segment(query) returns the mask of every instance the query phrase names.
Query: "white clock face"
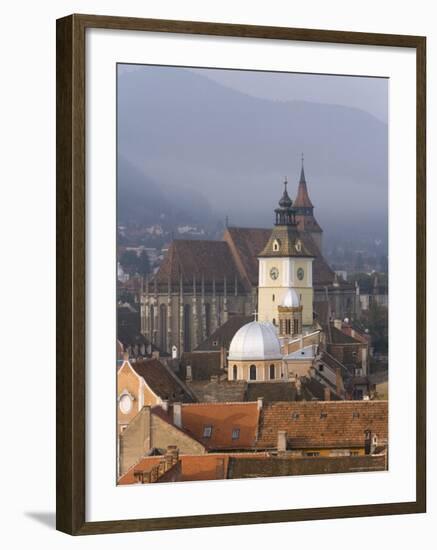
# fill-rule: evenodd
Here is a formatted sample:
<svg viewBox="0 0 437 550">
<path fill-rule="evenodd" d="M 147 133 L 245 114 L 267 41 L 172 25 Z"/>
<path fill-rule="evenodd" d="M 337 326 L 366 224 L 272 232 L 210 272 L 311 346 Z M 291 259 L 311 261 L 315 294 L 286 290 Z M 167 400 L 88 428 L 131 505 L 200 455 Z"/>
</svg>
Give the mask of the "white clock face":
<svg viewBox="0 0 437 550">
<path fill-rule="evenodd" d="M 130 411 L 132 407 L 132 402 L 130 396 L 126 394 L 122 395 L 119 401 L 119 403 L 120 411 L 124 414 L 128 414 Z"/>
<path fill-rule="evenodd" d="M 270 276 L 272 280 L 276 280 L 277 279 L 279 275 L 279 271 L 277 267 L 272 267 L 270 271 Z"/>
</svg>

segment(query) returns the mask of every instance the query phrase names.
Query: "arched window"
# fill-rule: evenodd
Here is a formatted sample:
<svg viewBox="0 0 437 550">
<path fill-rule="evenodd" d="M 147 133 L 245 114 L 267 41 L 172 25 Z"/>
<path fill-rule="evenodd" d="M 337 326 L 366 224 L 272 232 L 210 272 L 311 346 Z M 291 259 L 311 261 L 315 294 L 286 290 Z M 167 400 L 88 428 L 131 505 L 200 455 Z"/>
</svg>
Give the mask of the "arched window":
<svg viewBox="0 0 437 550">
<path fill-rule="evenodd" d="M 298 334 L 299 332 L 299 323 L 298 319 L 294 319 L 293 323 L 294 327 L 293 325 L 293 330 L 294 334 Z"/>
<path fill-rule="evenodd" d="M 149 311 L 149 316 L 150 336 L 152 340 L 153 338 L 153 333 L 155 328 L 154 325 L 154 307 L 155 306 L 151 305 Z"/>
<path fill-rule="evenodd" d="M 250 365 L 249 376 L 250 380 L 256 380 L 257 378 L 257 372 L 256 365 Z"/>
<path fill-rule="evenodd" d="M 209 338 L 211 331 L 211 307 L 209 303 L 206 303 L 205 306 L 205 336 Z"/>
<path fill-rule="evenodd" d="M 159 308 L 159 313 L 160 317 L 159 322 L 159 346 L 162 351 L 167 351 L 167 307 L 165 304 L 161 304 Z"/>
<path fill-rule="evenodd" d="M 288 319 L 286 321 L 286 334 L 289 335 L 291 334 L 291 321 L 292 320 Z"/>
<path fill-rule="evenodd" d="M 184 307 L 184 318 L 183 322 L 184 338 L 183 347 L 184 347 L 183 351 L 191 351 L 191 310 L 190 305 L 186 304 Z"/>
<path fill-rule="evenodd" d="M 234 365 L 233 368 L 233 380 L 237 380 L 237 374 L 238 372 L 237 365 Z"/>
<path fill-rule="evenodd" d="M 271 380 L 275 379 L 275 365 L 273 364 L 271 364 L 269 368 L 269 376 L 270 380 Z"/>
<path fill-rule="evenodd" d="M 272 321 L 274 323 L 272 324 L 276 326 L 276 320 L 274 317 Z"/>
<path fill-rule="evenodd" d="M 274 303 L 275 299 L 275 294 L 272 294 L 272 300 Z"/>
</svg>

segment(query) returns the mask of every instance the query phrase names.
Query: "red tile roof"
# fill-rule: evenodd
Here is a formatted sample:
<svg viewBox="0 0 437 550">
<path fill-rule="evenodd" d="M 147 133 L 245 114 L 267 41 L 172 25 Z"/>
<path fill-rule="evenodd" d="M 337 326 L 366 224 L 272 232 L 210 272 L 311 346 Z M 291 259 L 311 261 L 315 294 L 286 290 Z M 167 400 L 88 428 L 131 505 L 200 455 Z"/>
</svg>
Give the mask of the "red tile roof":
<svg viewBox="0 0 437 550">
<path fill-rule="evenodd" d="M 188 388 L 178 379 L 176 375 L 172 373 L 168 367 L 156 359 L 150 359 L 148 360 L 142 360 L 132 361 L 131 365 L 135 372 L 141 376 L 156 395 L 165 400 L 181 402 L 192 402 L 196 400 Z"/>
<path fill-rule="evenodd" d="M 296 198 L 293 203 L 293 207 L 301 207 L 312 208 L 313 205 L 309 197 L 306 181 L 301 178 L 298 187 Z"/>
<path fill-rule="evenodd" d="M 192 240 L 174 240 L 171 244 L 167 254 L 161 264 L 156 276 L 156 281 L 161 284 L 168 284 L 169 279 L 173 285 L 178 285 L 181 279 L 186 284 L 192 285 L 194 276 L 196 278 L 197 290 L 200 296 L 202 275 L 205 283 L 211 283 L 214 279 L 218 283 L 223 283 L 225 277 L 229 286 L 228 291 L 230 292 L 235 282 L 235 276 L 238 272 L 228 245 L 224 241 Z"/>
<path fill-rule="evenodd" d="M 277 447 L 278 431 L 283 429 L 287 434 L 287 440 L 289 448 L 335 448 L 364 447 L 365 430 L 369 430 L 383 440 L 388 438 L 388 401 L 326 401 L 324 402 L 292 402 L 286 403 L 280 402 L 265 405 L 261 412 L 258 441 L 256 447 L 265 449 Z"/>
<path fill-rule="evenodd" d="M 257 403 L 236 403 L 206 403 L 186 404 L 182 405 L 182 425 L 184 430 L 191 434 L 211 450 L 253 449 L 255 445 L 258 427 L 259 413 Z M 206 436 L 205 430 L 211 426 L 210 437 Z M 238 437 L 233 439 L 233 432 L 238 430 Z"/>
<path fill-rule="evenodd" d="M 236 262 L 240 269 L 245 275 L 252 285 L 258 285 L 258 256 L 266 245 L 272 233 L 272 229 L 254 228 L 244 228 L 230 227 L 225 230 L 224 239 L 230 244 L 231 248 L 238 257 Z M 314 286 L 331 285 L 334 281 L 334 273 L 324 259 L 312 237 L 308 233 L 302 232 L 299 235 L 305 247 L 310 254 L 315 257 L 313 264 L 313 280 Z"/>
<path fill-rule="evenodd" d="M 182 467 L 180 481 L 200 481 L 220 479 L 226 479 L 227 475 L 229 459 L 232 457 L 259 458 L 265 458 L 268 454 L 261 452 L 256 453 L 214 453 L 202 455 L 179 455 L 179 459 Z M 136 483 L 134 471 L 150 471 L 151 468 L 159 463 L 163 458 L 161 455 L 154 457 L 145 457 L 132 467 L 119 479 L 118 484 L 123 485 Z"/>
</svg>

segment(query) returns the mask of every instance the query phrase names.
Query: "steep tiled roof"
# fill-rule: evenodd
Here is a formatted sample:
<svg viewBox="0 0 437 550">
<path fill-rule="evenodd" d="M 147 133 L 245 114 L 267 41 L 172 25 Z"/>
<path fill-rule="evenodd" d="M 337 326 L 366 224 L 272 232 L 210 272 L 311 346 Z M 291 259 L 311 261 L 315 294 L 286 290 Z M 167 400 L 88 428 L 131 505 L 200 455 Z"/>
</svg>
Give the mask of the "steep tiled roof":
<svg viewBox="0 0 437 550">
<path fill-rule="evenodd" d="M 192 240 L 174 240 L 170 246 L 168 252 L 160 266 L 156 276 L 157 282 L 161 284 L 167 284 L 169 280 L 175 285 L 179 284 L 181 277 L 185 284 L 192 284 L 194 275 L 197 279 L 198 291 L 200 294 L 201 279 L 203 275 L 205 282 L 210 283 L 215 279 L 217 283 L 222 283 L 226 276 L 229 289 L 234 283 L 237 270 L 228 245 L 224 241 Z"/>
<path fill-rule="evenodd" d="M 238 256 L 237 264 L 245 275 L 252 285 L 258 285 L 258 262 L 257 258 L 266 245 L 272 233 L 272 229 L 254 228 L 244 228 L 230 227 L 225 231 L 224 238 L 229 244 L 234 254 Z M 319 250 L 316 244 L 310 235 L 302 232 L 298 234 L 309 254 L 315 257 L 313 264 L 313 282 L 314 286 L 318 286 L 331 285 L 334 280 L 334 273 L 326 262 Z"/>
<path fill-rule="evenodd" d="M 386 439 L 388 432 L 388 401 L 342 401 L 330 402 L 316 401 L 312 402 L 274 403 L 262 407 L 257 448 L 277 448 L 278 430 L 284 430 L 287 434 L 288 448 L 364 447 L 365 432 L 369 430 L 380 438 Z"/>
<path fill-rule="evenodd" d="M 229 348 L 231 340 L 239 329 L 244 325 L 252 321 L 253 321 L 253 316 L 234 315 L 229 317 L 229 319 L 219 327 L 205 340 L 196 348 L 196 351 L 204 350 L 219 351 L 221 347 Z"/>
<path fill-rule="evenodd" d="M 288 401 L 297 401 L 297 393 L 295 384 L 292 382 L 277 381 L 279 382 L 260 382 L 262 383 L 252 382 L 247 385 L 246 397 L 246 401 L 256 401 L 259 397 L 263 397 L 263 402 L 267 403 L 279 401 L 283 402 Z"/>
<path fill-rule="evenodd" d="M 313 205 L 309 197 L 306 182 L 301 180 L 299 183 L 296 198 L 293 204 L 294 208 L 302 207 L 309 208 L 313 208 Z"/>
<path fill-rule="evenodd" d="M 194 352 L 184 352 L 181 358 L 180 375 L 185 381 L 186 377 L 187 365 L 191 366 L 192 380 L 210 380 L 211 376 L 223 374 L 223 370 L 221 368 L 221 362 L 220 351 L 198 351 Z"/>
<path fill-rule="evenodd" d="M 323 232 L 320 226 L 313 215 L 303 215 L 297 214 L 296 217 L 297 226 L 300 231 L 319 232 L 319 233 Z"/>
<path fill-rule="evenodd" d="M 301 233 L 298 231 L 296 226 L 288 225 L 279 225 L 274 227 L 268 240 L 263 250 L 259 254 L 260 257 L 314 257 L 318 254 L 310 252 L 306 247 Z M 274 245 L 275 243 L 279 245 L 275 249 Z"/>
<path fill-rule="evenodd" d="M 255 446 L 259 415 L 257 403 L 197 403 L 195 404 L 183 404 L 182 409 L 182 425 L 184 430 L 191 434 L 211 450 L 251 449 Z M 211 427 L 210 437 L 205 437 L 205 431 L 206 427 Z M 232 439 L 233 431 L 239 430 L 237 438 Z"/>
<path fill-rule="evenodd" d="M 228 474 L 229 479 L 264 477 L 289 476 L 294 475 L 306 475 L 355 472 L 360 471 L 379 471 L 387 469 L 386 462 L 386 457 L 383 455 L 366 455 L 360 456 L 320 457 L 315 458 L 277 457 L 258 457 L 248 458 L 244 456 L 234 457 L 229 457 Z"/>
<path fill-rule="evenodd" d="M 212 453 L 214 454 L 194 455 L 179 455 L 179 459 L 181 463 L 181 475 L 179 481 L 202 481 L 220 479 L 226 479 L 227 477 L 229 459 L 233 457 L 237 458 L 245 456 L 249 461 L 252 457 L 261 458 L 268 456 L 264 453 L 256 453 L 256 455 L 249 455 L 246 453 Z M 162 460 L 163 456 L 153 457 L 148 456 L 143 458 L 119 479 L 118 483 L 122 485 L 131 484 L 136 482 L 134 472 L 139 471 L 148 471 Z"/>
<path fill-rule="evenodd" d="M 164 400 L 177 401 L 191 403 L 195 400 L 189 389 L 178 379 L 176 375 L 172 373 L 168 367 L 155 358 L 148 360 L 138 360 L 132 363 L 133 368 L 146 382 L 153 392 Z"/>
<path fill-rule="evenodd" d="M 258 254 L 262 251 L 270 237 L 272 229 L 258 228 L 246 228 L 230 227 L 225 230 L 224 237 L 225 241 L 229 243 L 234 254 L 238 256 L 237 260 L 237 264 L 250 282 L 251 284 L 256 286 L 258 283 Z"/>
<path fill-rule="evenodd" d="M 223 380 L 207 381 L 202 380 L 187 383 L 199 402 L 211 403 L 226 402 L 240 402 L 245 401 L 247 382 L 245 381 L 233 381 Z"/>
<path fill-rule="evenodd" d="M 181 277 L 185 285 L 192 285 L 194 276 L 196 278 L 197 290 L 200 294 L 202 275 L 205 284 L 210 286 L 215 279 L 217 286 L 222 285 L 225 277 L 228 285 L 228 292 L 233 292 L 237 273 L 237 291 L 243 290 L 243 280 L 248 291 L 250 285 L 257 286 L 258 282 L 258 256 L 264 249 L 272 234 L 272 229 L 231 227 L 226 229 L 223 241 L 189 240 L 175 240 L 171 245 L 155 277 L 156 282 L 161 285 L 167 285 L 169 281 L 174 285 L 179 285 Z M 298 236 L 302 243 L 302 251 L 306 254 L 314 257 L 313 268 L 313 283 L 315 287 L 319 286 L 330 285 L 334 282 L 334 273 L 323 258 L 316 244 L 309 233 L 298 232 Z M 345 283 L 340 286 L 351 286 Z"/>
</svg>

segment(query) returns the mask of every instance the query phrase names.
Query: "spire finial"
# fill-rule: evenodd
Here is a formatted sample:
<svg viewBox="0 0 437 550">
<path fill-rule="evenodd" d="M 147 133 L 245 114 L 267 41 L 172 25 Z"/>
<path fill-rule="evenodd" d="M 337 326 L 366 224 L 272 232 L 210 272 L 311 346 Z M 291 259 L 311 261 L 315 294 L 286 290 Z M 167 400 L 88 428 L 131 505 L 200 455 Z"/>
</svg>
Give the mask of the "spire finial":
<svg viewBox="0 0 437 550">
<path fill-rule="evenodd" d="M 301 156 L 301 170 L 300 179 L 300 183 L 306 183 L 304 169 L 304 154 L 302 151 Z"/>
</svg>

